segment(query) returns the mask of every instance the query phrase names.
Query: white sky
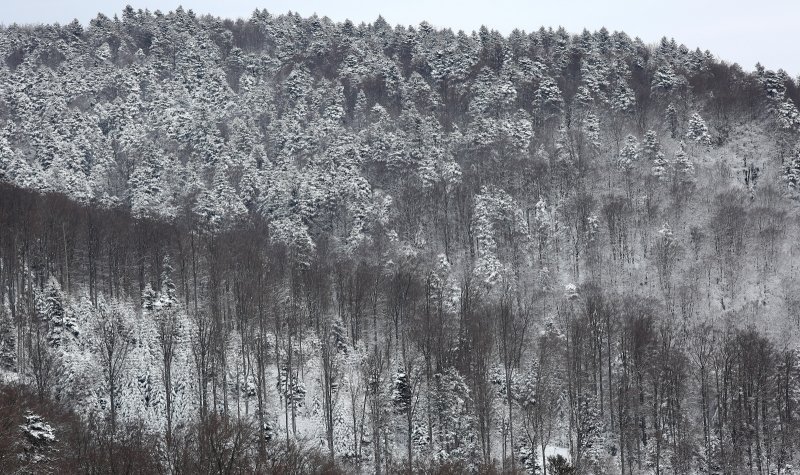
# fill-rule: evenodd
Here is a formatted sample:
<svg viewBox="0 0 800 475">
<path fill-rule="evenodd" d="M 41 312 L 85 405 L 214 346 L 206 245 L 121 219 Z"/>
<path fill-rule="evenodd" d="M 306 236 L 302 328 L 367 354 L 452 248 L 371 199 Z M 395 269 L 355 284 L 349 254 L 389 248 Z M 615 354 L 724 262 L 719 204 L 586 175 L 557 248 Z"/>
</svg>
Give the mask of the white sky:
<svg viewBox="0 0 800 475">
<path fill-rule="evenodd" d="M 380 14 L 391 24 L 417 25 L 424 20 L 436 26 L 468 31 L 477 30 L 482 24 L 506 34 L 515 28 L 531 31 L 542 26 L 564 26 L 570 33 L 579 33 L 585 28 L 592 31 L 604 26 L 611 31 L 621 30 L 633 37 L 638 36 L 646 42 L 656 42 L 663 36 L 672 37 L 691 48 L 707 49 L 722 59 L 739 64 L 750 71 L 759 60 L 768 69 L 784 68 L 792 77 L 800 74 L 800 51 L 797 46 L 800 33 L 800 0 L 568 0 L 489 0 L 397 0 L 393 1 L 339 0 L 184 0 L 181 5 L 200 14 L 208 13 L 227 18 L 249 17 L 254 8 L 266 8 L 272 13 L 283 13 L 292 9 L 305 16 L 315 13 L 339 21 L 350 18 L 354 23 L 371 22 Z M 4 24 L 16 23 L 66 23 L 76 18 L 84 24 L 100 11 L 110 16 L 121 11 L 128 2 L 135 8 L 170 11 L 182 3 L 174 0 L 0 0 L 0 22 Z"/>
</svg>

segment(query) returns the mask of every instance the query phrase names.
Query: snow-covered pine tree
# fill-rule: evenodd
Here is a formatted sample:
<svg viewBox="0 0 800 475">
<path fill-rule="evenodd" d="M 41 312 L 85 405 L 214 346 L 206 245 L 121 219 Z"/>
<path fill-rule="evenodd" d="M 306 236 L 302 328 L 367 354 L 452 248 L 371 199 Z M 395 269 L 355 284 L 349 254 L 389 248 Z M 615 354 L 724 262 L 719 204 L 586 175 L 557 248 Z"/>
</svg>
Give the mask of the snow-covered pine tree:
<svg viewBox="0 0 800 475">
<path fill-rule="evenodd" d="M 694 174 L 694 165 L 688 156 L 685 149 L 685 143 L 681 140 L 673 162 L 673 168 L 675 175 L 676 182 L 683 185 L 693 183 L 695 179 Z"/>
<path fill-rule="evenodd" d="M 650 162 L 655 161 L 661 151 L 661 145 L 658 139 L 657 133 L 653 130 L 648 130 L 646 133 L 642 142 L 642 152 L 644 159 Z"/>
<path fill-rule="evenodd" d="M 600 134 L 600 122 L 598 117 L 593 112 L 589 112 L 586 116 L 583 123 L 583 131 L 587 138 L 595 149 L 599 149 L 602 144 Z"/>
<path fill-rule="evenodd" d="M 789 189 L 795 192 L 800 191 L 800 147 L 796 147 L 793 153 L 789 158 L 784 170 L 784 178 Z"/>
<path fill-rule="evenodd" d="M 706 146 L 711 145 L 711 137 L 709 134 L 708 128 L 704 120 L 698 113 L 693 113 L 689 121 L 686 135 L 687 139 L 691 140 L 699 144 Z"/>
<path fill-rule="evenodd" d="M 14 162 L 17 160 L 16 153 L 11 147 L 8 140 L 4 134 L 0 134 L 0 182 L 14 183 L 16 175 L 14 171 Z"/>
<path fill-rule="evenodd" d="M 635 136 L 629 134 L 626 138 L 625 143 L 619 154 L 617 165 L 621 171 L 626 172 L 632 168 L 639 159 L 640 153 L 639 148 L 639 144 Z"/>
<path fill-rule="evenodd" d="M 677 110 L 674 105 L 674 104 L 670 103 L 666 110 L 665 117 L 665 121 L 671 137 L 675 140 L 678 136 L 679 127 Z"/>
<path fill-rule="evenodd" d="M 777 110 L 778 123 L 781 129 L 792 131 L 800 131 L 800 112 L 795 104 L 790 99 L 786 99 L 778 105 Z"/>
<path fill-rule="evenodd" d="M 666 95 L 673 91 L 673 89 L 677 86 L 678 82 L 674 69 L 669 63 L 665 63 L 657 70 L 653 77 L 651 85 L 651 89 L 654 93 Z"/>
<path fill-rule="evenodd" d="M 579 457 L 579 461 L 578 465 L 582 473 L 599 475 L 603 470 L 606 454 L 603 421 L 599 411 L 597 401 L 592 396 L 584 396 L 579 403 L 577 418 L 578 427 L 577 430 L 579 435 L 577 449 Z"/>
<path fill-rule="evenodd" d="M 666 179 L 669 175 L 669 169 L 671 165 L 667 160 L 662 152 L 658 152 L 655 158 L 651 169 L 654 176 L 660 180 Z"/>
<path fill-rule="evenodd" d="M 51 276 L 38 300 L 38 309 L 39 317 L 42 322 L 46 322 L 47 330 L 47 339 L 50 345 L 56 348 L 60 347 L 65 343 L 63 339 L 69 335 L 75 337 L 78 333 L 74 317 L 69 315 L 65 303 L 65 299 L 59 281 L 53 276 Z"/>
</svg>

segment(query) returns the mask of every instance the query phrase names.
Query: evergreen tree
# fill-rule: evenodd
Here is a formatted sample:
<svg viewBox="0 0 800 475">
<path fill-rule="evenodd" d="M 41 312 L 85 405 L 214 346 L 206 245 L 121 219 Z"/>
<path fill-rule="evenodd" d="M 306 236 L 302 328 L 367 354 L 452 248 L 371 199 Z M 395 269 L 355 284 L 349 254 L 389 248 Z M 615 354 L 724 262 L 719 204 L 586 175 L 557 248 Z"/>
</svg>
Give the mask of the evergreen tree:
<svg viewBox="0 0 800 475">
<path fill-rule="evenodd" d="M 789 188 L 794 191 L 800 189 L 800 147 L 797 147 L 789 160 L 788 164 L 785 168 L 784 173 L 784 178 Z"/>
<path fill-rule="evenodd" d="M 653 161 L 652 172 L 655 177 L 659 179 L 664 179 L 668 177 L 669 173 L 670 163 L 666 159 L 663 153 L 659 152 L 656 157 Z"/>
<path fill-rule="evenodd" d="M 688 139 L 707 146 L 711 144 L 711 138 L 708 132 L 708 128 L 705 122 L 698 113 L 694 113 L 690 119 L 688 125 L 688 129 L 686 135 Z"/>
<path fill-rule="evenodd" d="M 562 455 L 558 454 L 548 458 L 548 466 L 547 473 L 554 475 L 571 475 L 576 473 L 576 470 Z"/>
<path fill-rule="evenodd" d="M 672 167 L 675 175 L 675 182 L 681 186 L 690 184 L 694 182 L 694 166 L 687 154 L 685 150 L 685 145 L 683 141 L 681 141 L 678 149 L 676 152 Z"/>
<path fill-rule="evenodd" d="M 661 149 L 661 145 L 658 139 L 656 132 L 652 130 L 648 130 L 642 142 L 642 152 L 645 159 L 650 162 L 654 162 L 658 158 L 660 154 L 663 156 Z"/>
<path fill-rule="evenodd" d="M 592 145 L 598 149 L 602 144 L 600 136 L 600 126 L 598 117 L 594 114 L 590 112 L 586 117 L 584 121 L 584 132 Z"/>
<path fill-rule="evenodd" d="M 791 100 L 787 99 L 780 103 L 777 109 L 777 114 L 779 126 L 783 129 L 795 131 L 800 130 L 800 112 Z"/>
<path fill-rule="evenodd" d="M 55 277 L 51 276 L 48 280 L 43 292 L 39 298 L 38 306 L 39 318 L 46 324 L 47 332 L 47 340 L 50 345 L 57 348 L 65 345 L 65 339 L 68 335 L 77 336 L 78 332 L 76 325 L 75 318 L 69 315 L 65 306 L 64 297 L 61 287 L 58 281 Z"/>
<path fill-rule="evenodd" d="M 625 140 L 625 144 L 621 150 L 618 159 L 618 166 L 621 171 L 629 171 L 639 159 L 639 153 L 640 155 L 638 140 L 632 135 L 628 135 Z"/>
<path fill-rule="evenodd" d="M 578 442 L 577 449 L 579 456 L 579 461 L 578 466 L 582 473 L 591 473 L 598 474 L 603 472 L 604 462 L 606 453 L 604 445 L 604 431 L 602 419 L 595 400 L 590 397 L 585 397 L 581 400 L 578 410 Z"/>
<path fill-rule="evenodd" d="M 677 139 L 679 127 L 678 122 L 678 116 L 677 111 L 673 104 L 670 104 L 667 108 L 665 117 L 665 121 L 670 132 L 672 139 Z"/>
<path fill-rule="evenodd" d="M 653 77 L 651 85 L 651 89 L 654 93 L 661 94 L 667 94 L 673 91 L 673 90 L 678 84 L 678 80 L 674 71 L 674 70 L 670 64 L 665 64 L 657 70 Z"/>
<path fill-rule="evenodd" d="M 0 181 L 14 183 L 15 180 L 14 163 L 17 158 L 15 152 L 11 147 L 7 139 L 4 135 L 0 135 Z"/>
</svg>

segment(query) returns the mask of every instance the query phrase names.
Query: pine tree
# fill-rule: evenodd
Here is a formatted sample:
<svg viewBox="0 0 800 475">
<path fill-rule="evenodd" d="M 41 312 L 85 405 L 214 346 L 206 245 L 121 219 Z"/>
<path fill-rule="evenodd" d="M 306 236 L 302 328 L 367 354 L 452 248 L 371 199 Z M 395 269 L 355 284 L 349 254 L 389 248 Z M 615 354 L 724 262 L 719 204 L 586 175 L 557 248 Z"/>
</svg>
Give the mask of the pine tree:
<svg viewBox="0 0 800 475">
<path fill-rule="evenodd" d="M 474 415 L 471 410 L 472 399 L 469 386 L 462 375 L 453 368 L 447 368 L 444 372 L 434 374 L 434 389 L 431 403 L 433 407 L 435 422 L 432 444 L 437 458 L 443 461 L 464 462 L 469 466 L 477 466 L 479 459 Z"/>
<path fill-rule="evenodd" d="M 665 121 L 670 132 L 672 138 L 675 139 L 677 138 L 679 126 L 678 121 L 678 114 L 676 109 L 672 103 L 667 108 L 665 117 Z"/>
<path fill-rule="evenodd" d="M 653 130 L 648 130 L 642 142 L 642 150 L 643 156 L 646 160 L 651 162 L 655 161 L 661 151 L 661 145 L 658 139 L 657 133 Z"/>
<path fill-rule="evenodd" d="M 639 145 L 636 137 L 632 135 L 628 135 L 626 138 L 625 144 L 620 152 L 617 163 L 620 170 L 627 172 L 632 168 L 639 158 Z"/>
<path fill-rule="evenodd" d="M 498 256 L 498 228 L 505 229 L 511 234 L 526 243 L 529 238 L 529 229 L 521 211 L 511 196 L 503 190 L 493 187 L 483 187 L 479 195 L 475 195 L 474 206 L 474 221 L 476 242 L 478 248 L 477 257 L 473 270 L 476 276 L 489 288 L 501 281 L 509 269 L 500 260 Z"/>
<path fill-rule="evenodd" d="M 653 161 L 652 170 L 653 175 L 657 178 L 661 180 L 665 179 L 669 174 L 670 163 L 666 159 L 664 153 L 659 151 L 656 155 L 656 157 Z"/>
<path fill-rule="evenodd" d="M 577 471 L 576 468 L 571 465 L 562 455 L 558 454 L 553 456 L 548 457 L 548 466 L 547 473 L 554 475 L 572 475 L 578 472 Z"/>
<path fill-rule="evenodd" d="M 602 469 L 605 456 L 603 419 L 602 421 L 597 405 L 597 401 L 592 397 L 584 396 L 579 403 L 578 412 L 578 444 L 577 448 L 579 455 L 579 465 L 581 473 L 602 473 Z"/>
<path fill-rule="evenodd" d="M 215 173 L 212 187 L 199 195 L 194 208 L 194 212 L 204 227 L 211 232 L 217 232 L 231 227 L 239 223 L 247 215 L 247 209 L 234 189 L 230 184 L 226 166 L 220 166 Z"/>
<path fill-rule="evenodd" d="M 15 174 L 13 174 L 13 164 L 16 159 L 16 153 L 11 147 L 7 139 L 4 134 L 0 134 L 0 182 L 6 182 L 13 183 L 15 178 Z"/>
<path fill-rule="evenodd" d="M 683 141 L 681 141 L 678 149 L 675 154 L 675 158 L 673 164 L 673 169 L 675 176 L 675 180 L 677 184 L 684 185 L 690 184 L 694 182 L 694 166 L 692 162 L 689 158 L 685 150 L 685 145 Z"/>
<path fill-rule="evenodd" d="M 796 131 L 800 130 L 800 112 L 793 102 L 789 99 L 786 99 L 781 102 L 777 109 L 778 124 L 783 129 Z"/>
<path fill-rule="evenodd" d="M 703 145 L 707 146 L 711 144 L 711 139 L 705 122 L 698 113 L 694 113 L 689 121 L 688 128 L 686 135 L 687 138 Z"/>
<path fill-rule="evenodd" d="M 758 79 L 762 86 L 767 96 L 772 99 L 777 100 L 784 96 L 786 89 L 785 81 L 780 75 L 771 70 L 765 70 L 760 64 L 756 64 L 756 70 Z"/>
<path fill-rule="evenodd" d="M 678 82 L 674 70 L 669 63 L 665 64 L 656 71 L 651 84 L 651 89 L 654 93 L 665 94 L 669 93 L 677 86 Z"/>
<path fill-rule="evenodd" d="M 583 128 L 584 133 L 591 143 L 595 148 L 599 148 L 601 146 L 600 133 L 600 125 L 598 117 L 594 113 L 590 112 L 587 115 L 584 121 Z"/>
<path fill-rule="evenodd" d="M 564 100 L 560 89 L 555 80 L 548 76 L 542 78 L 538 88 L 536 91 L 534 104 L 540 118 L 543 120 L 559 115 L 562 109 Z"/>
<path fill-rule="evenodd" d="M 178 303 L 178 299 L 176 291 L 176 287 L 171 276 L 174 270 L 169 255 L 165 255 L 162 262 L 161 285 L 158 304 L 161 309 L 168 310 L 176 309 Z"/>
<path fill-rule="evenodd" d="M 69 315 L 65 306 L 63 293 L 60 285 L 58 281 L 55 277 L 51 276 L 48 280 L 47 284 L 39 299 L 38 310 L 41 321 L 46 323 L 47 329 L 47 339 L 49 344 L 53 347 L 57 348 L 62 346 L 65 342 L 65 337 L 69 334 L 77 336 L 78 332 L 74 317 Z"/>
<path fill-rule="evenodd" d="M 132 212 L 137 216 L 153 216 L 169 220 L 176 216 L 177 211 L 174 205 L 174 194 L 170 191 L 171 184 L 167 177 L 174 178 L 170 173 L 165 158 L 152 146 L 146 146 L 142 153 L 144 158 L 136 166 L 128 182 Z"/>
<path fill-rule="evenodd" d="M 403 369 L 397 371 L 394 376 L 394 380 L 392 388 L 392 393 L 391 397 L 395 410 L 399 414 L 404 414 L 411 409 L 411 402 L 412 392 L 408 376 Z"/>
<path fill-rule="evenodd" d="M 363 89 L 360 89 L 357 96 L 353 115 L 354 123 L 356 130 L 360 130 L 364 128 L 367 124 L 367 117 L 369 112 L 368 107 L 367 99 Z"/>
<path fill-rule="evenodd" d="M 617 87 L 612 96 L 611 103 L 612 110 L 624 113 L 628 113 L 633 111 L 636 104 L 635 95 L 633 91 L 622 81 Z"/>
<path fill-rule="evenodd" d="M 153 289 L 152 285 L 148 282 L 142 292 L 142 308 L 148 310 L 154 310 L 158 296 L 157 292 Z"/>
<path fill-rule="evenodd" d="M 666 159 L 657 135 L 655 131 L 650 130 L 646 133 L 642 144 L 643 148 L 642 152 L 645 159 L 652 163 L 651 169 L 653 176 L 659 179 L 663 179 L 668 176 L 670 164 Z"/>
<path fill-rule="evenodd" d="M 790 158 L 788 163 L 784 170 L 784 178 L 789 189 L 793 191 L 800 191 L 800 147 L 797 147 Z"/>
</svg>

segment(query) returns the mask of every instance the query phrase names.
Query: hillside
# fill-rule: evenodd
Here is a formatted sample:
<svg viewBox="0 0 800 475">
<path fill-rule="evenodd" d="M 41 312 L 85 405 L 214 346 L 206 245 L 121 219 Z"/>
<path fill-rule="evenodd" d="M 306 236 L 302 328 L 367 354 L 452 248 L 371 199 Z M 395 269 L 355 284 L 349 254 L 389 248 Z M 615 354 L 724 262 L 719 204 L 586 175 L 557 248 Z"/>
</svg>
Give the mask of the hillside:
<svg viewBox="0 0 800 475">
<path fill-rule="evenodd" d="M 223 473 L 277 472 L 427 473 L 502 472 L 539 473 L 793 473 L 800 464 L 800 218 L 800 88 L 786 73 L 757 67 L 753 73 L 667 39 L 651 46 L 620 32 L 515 31 L 506 37 L 488 29 L 464 34 L 430 26 L 394 27 L 382 19 L 359 25 L 257 11 L 246 21 L 212 18 L 181 9 L 166 14 L 126 8 L 118 19 L 99 16 L 87 24 L 0 27 L 0 351 L 2 427 L 20 427 L 28 445 L 0 438 L 0 469 L 112 472 Z M 54 440 L 31 442 L 29 429 L 51 416 Z"/>
</svg>

